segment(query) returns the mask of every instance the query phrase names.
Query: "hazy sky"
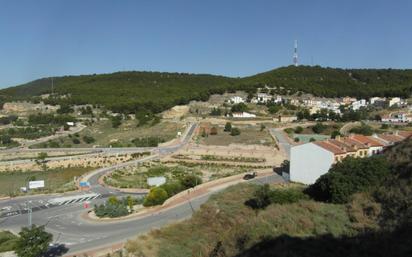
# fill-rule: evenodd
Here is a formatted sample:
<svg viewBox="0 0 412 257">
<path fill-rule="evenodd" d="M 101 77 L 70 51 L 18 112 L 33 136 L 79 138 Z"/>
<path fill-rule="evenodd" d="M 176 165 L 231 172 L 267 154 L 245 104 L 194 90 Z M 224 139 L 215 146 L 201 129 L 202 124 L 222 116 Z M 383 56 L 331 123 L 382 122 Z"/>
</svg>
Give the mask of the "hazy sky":
<svg viewBox="0 0 412 257">
<path fill-rule="evenodd" d="M 24 1 L 14 0 L 0 0 L 0 87 L 10 86 L 43 77 L 73 74 L 106 73 L 124 70 L 144 70 L 222 74 L 230 76 L 244 76 L 291 64 L 294 38 L 299 41 L 299 57 L 302 64 L 318 64 L 323 66 L 357 68 L 372 67 L 412 68 L 412 1 L 406 0 L 279 0 L 137 0 L 133 1 L 77 0 Z"/>
</svg>

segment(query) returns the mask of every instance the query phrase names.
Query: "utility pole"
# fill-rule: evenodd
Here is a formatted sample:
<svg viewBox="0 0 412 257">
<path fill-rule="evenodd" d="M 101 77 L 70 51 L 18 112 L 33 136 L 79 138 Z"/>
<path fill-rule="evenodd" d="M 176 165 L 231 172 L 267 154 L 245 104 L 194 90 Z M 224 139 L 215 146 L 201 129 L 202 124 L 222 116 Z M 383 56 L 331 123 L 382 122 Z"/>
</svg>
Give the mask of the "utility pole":
<svg viewBox="0 0 412 257">
<path fill-rule="evenodd" d="M 30 204 L 31 201 L 27 201 L 26 203 L 26 207 L 28 212 L 28 227 L 30 228 L 32 225 L 32 208 Z"/>
</svg>

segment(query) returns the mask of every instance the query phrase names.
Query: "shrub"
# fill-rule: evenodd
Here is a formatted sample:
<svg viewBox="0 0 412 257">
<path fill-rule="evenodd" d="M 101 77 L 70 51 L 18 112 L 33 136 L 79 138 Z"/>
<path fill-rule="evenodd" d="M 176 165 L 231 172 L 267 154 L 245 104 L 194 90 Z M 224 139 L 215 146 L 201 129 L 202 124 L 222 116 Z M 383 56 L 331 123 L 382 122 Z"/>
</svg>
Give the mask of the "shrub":
<svg viewBox="0 0 412 257">
<path fill-rule="evenodd" d="M 326 130 L 327 126 L 322 124 L 323 123 L 318 122 L 315 126 L 312 127 L 313 132 L 317 134 L 319 134 Z"/>
<path fill-rule="evenodd" d="M 84 137 L 83 135 L 83 140 L 86 144 L 90 144 L 95 142 L 95 139 L 91 136 L 89 136 L 85 135 Z"/>
<path fill-rule="evenodd" d="M 329 170 L 329 172 L 323 175 L 312 185 L 306 189 L 306 193 L 316 200 L 337 203 L 346 203 L 350 199 L 351 195 L 357 192 L 364 191 L 377 186 L 389 175 L 389 166 L 387 161 L 381 156 L 374 156 L 367 158 L 356 158 L 346 157 L 343 161 L 336 164 Z"/>
<path fill-rule="evenodd" d="M 232 124 L 229 122 L 228 121 L 225 125 L 224 131 L 226 132 L 230 132 L 232 129 Z"/>
<path fill-rule="evenodd" d="M 187 175 L 180 179 L 180 182 L 185 189 L 191 188 L 196 186 L 202 183 L 202 179 L 199 177 L 195 175 Z"/>
<path fill-rule="evenodd" d="M 210 135 L 217 135 L 218 133 L 218 131 L 216 127 L 212 127 L 210 131 Z"/>
<path fill-rule="evenodd" d="M 241 135 L 239 134 L 241 133 L 240 130 L 237 128 L 232 128 L 230 135 L 233 136 Z"/>
<path fill-rule="evenodd" d="M 295 128 L 294 132 L 298 134 L 302 133 L 303 132 L 303 128 L 300 126 L 299 126 Z"/>
<path fill-rule="evenodd" d="M 365 124 L 362 124 L 361 126 L 353 128 L 350 131 L 350 133 L 363 134 L 361 135 L 369 136 L 373 134 L 374 132 L 373 128 Z"/>
<path fill-rule="evenodd" d="M 293 188 L 289 189 L 275 189 L 270 192 L 270 202 L 273 204 L 284 204 L 297 202 L 303 199 L 307 199 L 308 197 L 300 190 L 298 189 Z"/>
<path fill-rule="evenodd" d="M 80 144 L 80 140 L 77 138 L 73 138 L 72 141 L 74 144 Z"/>
<path fill-rule="evenodd" d="M 156 188 L 152 188 L 149 193 L 146 197 L 143 203 L 144 206 L 153 206 L 161 204 L 168 198 L 168 194 L 167 194 L 166 190 L 161 187 L 154 187 Z"/>
</svg>

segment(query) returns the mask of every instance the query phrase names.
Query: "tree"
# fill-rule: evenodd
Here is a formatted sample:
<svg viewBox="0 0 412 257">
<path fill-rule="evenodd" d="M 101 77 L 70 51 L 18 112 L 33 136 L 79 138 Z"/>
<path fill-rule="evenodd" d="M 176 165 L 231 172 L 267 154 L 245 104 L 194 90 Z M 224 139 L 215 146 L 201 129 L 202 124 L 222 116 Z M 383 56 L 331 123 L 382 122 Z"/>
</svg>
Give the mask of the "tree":
<svg viewBox="0 0 412 257">
<path fill-rule="evenodd" d="M 53 236 L 50 233 L 46 232 L 44 226 L 40 226 L 32 225 L 30 228 L 24 227 L 19 234 L 20 238 L 18 239 L 15 251 L 19 257 L 38 257 L 42 255 L 47 252 L 49 245 L 52 241 Z"/>
<path fill-rule="evenodd" d="M 241 134 L 240 130 L 237 128 L 232 128 L 230 134 L 232 136 L 236 136 Z"/>
<path fill-rule="evenodd" d="M 121 124 L 122 119 L 120 115 L 115 116 L 111 117 L 111 121 L 113 129 L 114 128 L 118 128 Z"/>
<path fill-rule="evenodd" d="M 225 125 L 224 130 L 226 132 L 231 132 L 232 128 L 232 124 L 229 122 L 228 121 Z"/>
<path fill-rule="evenodd" d="M 244 112 L 248 110 L 248 108 L 246 104 L 244 103 L 238 103 L 240 104 L 236 104 L 231 107 L 231 112 Z"/>
<path fill-rule="evenodd" d="M 260 127 L 260 131 L 262 131 L 267 127 L 263 124 L 261 124 Z"/>
<path fill-rule="evenodd" d="M 341 136 L 341 133 L 337 130 L 333 131 L 331 134 L 331 138 L 335 139 L 337 136 Z"/>
<path fill-rule="evenodd" d="M 152 188 L 149 193 L 145 198 L 143 204 L 145 206 L 153 206 L 161 204 L 168 198 L 168 194 L 167 194 L 166 190 L 160 187 L 154 187 L 156 188 Z"/>
<path fill-rule="evenodd" d="M 311 185 L 307 188 L 306 193 L 316 200 L 337 203 L 347 203 L 351 195 L 357 192 L 364 191 L 377 186 L 386 179 L 390 172 L 388 161 L 383 156 L 374 156 L 367 158 L 356 158 L 348 157 L 334 165 L 328 172 L 317 179 L 315 183 Z"/>
<path fill-rule="evenodd" d="M 317 124 L 316 122 L 316 125 L 312 127 L 312 131 L 317 134 L 319 134 L 326 130 L 327 126 L 326 128 L 326 125 L 321 124 L 323 123 L 318 122 Z"/>
</svg>

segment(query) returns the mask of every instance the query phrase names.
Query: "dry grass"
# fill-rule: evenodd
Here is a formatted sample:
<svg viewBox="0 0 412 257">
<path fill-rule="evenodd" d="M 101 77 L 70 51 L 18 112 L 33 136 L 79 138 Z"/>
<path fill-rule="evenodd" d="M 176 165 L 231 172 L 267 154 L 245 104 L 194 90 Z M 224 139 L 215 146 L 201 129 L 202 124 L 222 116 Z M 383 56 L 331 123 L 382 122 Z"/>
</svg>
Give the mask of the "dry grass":
<svg viewBox="0 0 412 257">
<path fill-rule="evenodd" d="M 129 241 L 126 247 L 129 252 L 138 256 L 166 256 L 170 257 L 199 256 L 208 256 L 218 242 L 221 241 L 227 256 L 232 256 L 249 247 L 263 238 L 285 234 L 293 236 L 308 236 L 324 234 L 341 235 L 349 235 L 355 233 L 346 210 L 346 206 L 320 203 L 309 201 L 302 201 L 297 203 L 284 205 L 270 205 L 264 210 L 257 212 L 244 205 L 245 200 L 250 199 L 256 189 L 256 185 L 242 184 L 230 188 L 211 197 L 209 201 L 189 220 L 151 232 L 148 236 Z"/>
<path fill-rule="evenodd" d="M 217 145 L 226 146 L 232 144 L 242 144 L 251 145 L 255 144 L 272 145 L 275 143 L 274 142 L 268 131 L 266 129 L 262 131 L 259 126 L 234 126 L 240 129 L 241 134 L 237 136 L 231 136 L 229 132 L 224 132 L 222 126 L 218 127 L 218 135 L 210 135 L 204 138 L 200 136 L 198 138 L 200 143 L 208 145 Z"/>
</svg>

